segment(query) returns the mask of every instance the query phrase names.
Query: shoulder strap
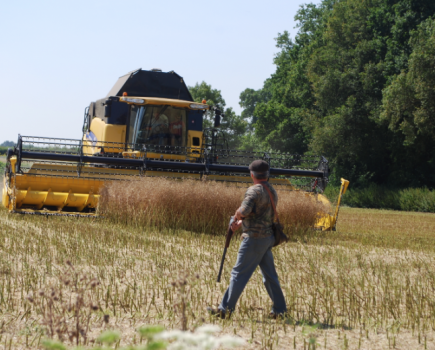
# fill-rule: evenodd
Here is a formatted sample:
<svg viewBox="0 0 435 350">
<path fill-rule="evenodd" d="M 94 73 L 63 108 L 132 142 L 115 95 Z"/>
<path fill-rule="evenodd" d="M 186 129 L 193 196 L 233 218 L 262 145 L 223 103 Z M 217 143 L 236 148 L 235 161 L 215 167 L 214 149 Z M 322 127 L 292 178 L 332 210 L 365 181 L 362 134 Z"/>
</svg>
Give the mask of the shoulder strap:
<svg viewBox="0 0 435 350">
<path fill-rule="evenodd" d="M 270 190 L 263 182 L 259 183 L 266 189 L 270 197 L 270 199 L 274 212 L 275 215 L 278 223 L 279 223 L 279 218 L 278 213 L 277 213 L 275 204 Z"/>
</svg>

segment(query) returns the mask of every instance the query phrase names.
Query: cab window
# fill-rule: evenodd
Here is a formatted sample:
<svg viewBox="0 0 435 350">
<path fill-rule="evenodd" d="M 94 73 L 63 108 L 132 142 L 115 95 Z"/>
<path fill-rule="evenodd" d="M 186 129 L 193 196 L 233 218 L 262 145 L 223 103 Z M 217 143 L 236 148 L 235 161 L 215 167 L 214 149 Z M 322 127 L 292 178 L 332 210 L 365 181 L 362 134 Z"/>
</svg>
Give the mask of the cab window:
<svg viewBox="0 0 435 350">
<path fill-rule="evenodd" d="M 186 109 L 169 106 L 158 106 L 154 105 L 138 106 L 132 105 L 128 125 L 127 142 L 131 144 L 147 144 L 163 146 L 176 146 L 185 147 L 187 138 L 187 129 L 186 127 L 187 113 Z"/>
</svg>

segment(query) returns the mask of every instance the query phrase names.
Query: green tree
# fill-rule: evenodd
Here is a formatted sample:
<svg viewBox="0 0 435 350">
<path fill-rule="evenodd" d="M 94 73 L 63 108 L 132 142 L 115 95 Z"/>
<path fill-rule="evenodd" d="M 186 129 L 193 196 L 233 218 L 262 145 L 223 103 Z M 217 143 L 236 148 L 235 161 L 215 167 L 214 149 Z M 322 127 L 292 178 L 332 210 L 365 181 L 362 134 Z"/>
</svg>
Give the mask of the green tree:
<svg viewBox="0 0 435 350">
<path fill-rule="evenodd" d="M 255 91 L 247 88 L 241 95 L 241 106 L 245 108 L 241 115 L 251 118 L 253 127 L 256 135 L 250 135 L 247 139 L 261 142 L 263 148 L 295 153 L 303 153 L 307 151 L 311 135 L 312 125 L 306 121 L 310 116 L 309 109 L 315 104 L 311 84 L 306 73 L 307 66 L 311 53 L 318 43 L 322 29 L 325 25 L 326 14 L 330 11 L 333 1 L 325 1 L 319 5 L 310 4 L 301 6 L 295 18 L 298 22 L 299 32 L 293 41 L 288 32 L 280 33 L 276 39 L 276 45 L 279 50 L 274 59 L 276 71 L 270 78 L 266 80 L 262 90 Z"/>
<path fill-rule="evenodd" d="M 13 147 L 15 146 L 15 142 L 11 141 L 4 141 L 1 145 L 0 143 L 0 147 Z"/>
<path fill-rule="evenodd" d="M 379 121 L 379 116 L 382 110 L 383 91 L 401 70 L 407 70 L 409 56 L 412 50 L 409 40 L 412 30 L 416 28 L 420 22 L 435 12 L 435 3 L 424 0 L 415 1 L 401 0 L 368 0 L 363 2 L 358 0 L 346 0 L 335 4 L 327 22 L 327 26 L 323 35 L 324 44 L 315 50 L 308 67 L 309 78 L 312 83 L 318 111 L 315 120 L 315 128 L 310 146 L 316 152 L 326 152 L 335 166 L 338 176 L 348 176 L 358 184 L 365 185 L 370 181 L 406 186 L 412 185 L 419 186 L 428 182 L 417 181 L 417 174 L 411 154 L 392 131 Z"/>
<path fill-rule="evenodd" d="M 221 120 L 220 130 L 223 132 L 228 143 L 229 148 L 238 148 L 243 140 L 242 138 L 248 127 L 248 122 L 241 116 L 237 115 L 231 107 L 226 108 L 226 104 L 220 90 L 214 89 L 208 84 L 203 81 L 203 82 L 195 84 L 195 86 L 189 88 L 189 89 L 195 102 L 201 102 L 205 99 L 208 105 L 218 107 L 223 113 L 223 117 Z M 204 128 L 210 128 L 214 126 L 214 121 L 215 115 L 212 109 L 206 115 L 204 122 Z"/>
<path fill-rule="evenodd" d="M 276 40 L 279 51 L 275 58 L 276 71 L 265 83 L 262 90 L 246 89 L 241 96 L 241 104 L 245 109 L 242 114 L 254 121 L 252 125 L 253 131 L 245 136 L 246 141 L 260 143 L 266 147 L 288 152 L 324 154 L 330 161 L 336 178 L 347 177 L 356 185 L 364 186 L 371 182 L 404 186 L 435 186 L 432 166 L 434 149 L 432 145 L 433 121 L 433 81 L 430 73 L 434 68 L 431 36 L 428 23 L 424 33 L 412 34 L 421 23 L 435 16 L 435 0 L 323 0 L 319 5 L 309 4 L 301 7 L 295 17 L 299 31 L 293 40 L 286 32 L 279 34 Z M 417 152 L 425 156 L 413 156 Z"/>
<path fill-rule="evenodd" d="M 434 154 L 435 148 L 435 20 L 429 19 L 422 23 L 417 30 L 413 31 L 410 41 L 412 49 L 408 64 L 409 69 L 398 74 L 384 91 L 383 100 L 383 109 L 379 119 L 388 124 L 389 129 L 394 132 L 396 142 L 401 142 L 405 151 L 401 154 L 396 154 L 397 157 L 404 157 L 409 165 L 415 169 L 414 178 L 410 179 L 402 173 L 401 177 L 411 182 L 417 177 L 419 183 L 430 183 L 435 169 L 435 158 Z"/>
<path fill-rule="evenodd" d="M 380 118 L 387 121 L 391 130 L 402 132 L 405 138 L 405 145 L 411 145 L 415 143 L 419 135 L 435 138 L 435 20 L 430 19 L 422 23 L 418 30 L 413 32 L 411 43 L 413 50 L 409 60 L 409 70 L 403 72 L 395 77 L 390 86 L 385 89 L 383 100 L 383 112 Z"/>
<path fill-rule="evenodd" d="M 388 136 L 385 129 L 378 125 L 371 114 L 379 108 L 382 95 L 382 88 L 385 83 L 382 62 L 372 62 L 376 55 L 376 42 L 372 42 L 373 30 L 368 24 L 373 8 L 379 9 L 382 0 L 370 0 L 363 2 L 356 0 L 347 0 L 335 4 L 329 16 L 322 38 L 323 44 L 315 49 L 309 61 L 307 72 L 312 86 L 315 99 L 315 107 L 311 110 L 313 131 L 310 147 L 314 152 L 327 155 L 333 166 L 337 177 L 345 176 L 354 182 L 364 185 L 371 181 L 381 182 L 388 168 L 384 151 L 388 143 Z M 382 28 L 383 24 L 375 23 Z"/>
<path fill-rule="evenodd" d="M 188 88 L 195 102 L 202 102 L 204 99 L 208 105 L 220 107 L 223 112 L 226 104 L 222 96 L 220 90 L 214 89 L 209 85 L 203 81 L 199 84 L 197 83 L 192 87 L 189 86 Z M 204 121 L 204 128 L 211 128 L 214 124 L 214 111 L 208 112 Z"/>
<path fill-rule="evenodd" d="M 257 122 L 257 118 L 254 112 L 257 105 L 262 102 L 266 102 L 270 99 L 270 95 L 269 90 L 266 86 L 270 80 L 267 80 L 263 89 L 256 90 L 248 88 L 243 91 L 240 95 L 240 100 L 239 104 L 243 109 L 241 115 L 243 119 L 249 121 L 249 126 L 250 130 L 253 130 L 253 125 Z"/>
</svg>

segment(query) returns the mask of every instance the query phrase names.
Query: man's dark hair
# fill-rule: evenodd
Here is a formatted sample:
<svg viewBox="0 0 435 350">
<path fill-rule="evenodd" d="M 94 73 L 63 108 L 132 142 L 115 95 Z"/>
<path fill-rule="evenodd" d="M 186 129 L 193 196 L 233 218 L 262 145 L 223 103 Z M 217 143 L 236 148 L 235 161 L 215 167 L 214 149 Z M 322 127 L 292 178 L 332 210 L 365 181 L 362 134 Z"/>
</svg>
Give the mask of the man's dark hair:
<svg viewBox="0 0 435 350">
<path fill-rule="evenodd" d="M 263 160 L 254 160 L 249 166 L 250 171 L 251 171 L 256 179 L 260 180 L 267 179 L 269 176 L 269 166 L 267 162 Z"/>
</svg>

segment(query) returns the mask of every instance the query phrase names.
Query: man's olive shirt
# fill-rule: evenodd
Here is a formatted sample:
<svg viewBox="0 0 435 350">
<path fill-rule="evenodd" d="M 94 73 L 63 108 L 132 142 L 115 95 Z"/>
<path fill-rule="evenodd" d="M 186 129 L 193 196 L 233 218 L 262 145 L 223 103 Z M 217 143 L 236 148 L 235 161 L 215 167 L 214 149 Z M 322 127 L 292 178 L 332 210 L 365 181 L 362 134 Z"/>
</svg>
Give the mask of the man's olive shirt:
<svg viewBox="0 0 435 350">
<path fill-rule="evenodd" d="M 270 201 L 270 197 L 267 190 L 259 183 L 248 188 L 245 194 L 245 197 L 240 208 L 240 213 L 245 217 L 242 223 L 243 232 L 242 237 L 264 238 L 273 234 L 272 227 L 274 212 Z M 274 188 L 267 182 L 263 182 L 271 191 L 276 206 L 279 198 Z"/>
</svg>

